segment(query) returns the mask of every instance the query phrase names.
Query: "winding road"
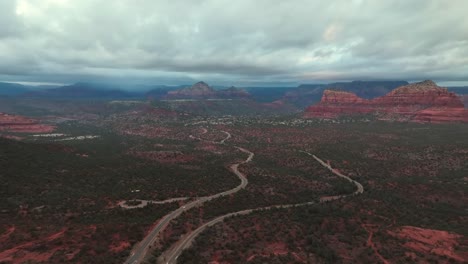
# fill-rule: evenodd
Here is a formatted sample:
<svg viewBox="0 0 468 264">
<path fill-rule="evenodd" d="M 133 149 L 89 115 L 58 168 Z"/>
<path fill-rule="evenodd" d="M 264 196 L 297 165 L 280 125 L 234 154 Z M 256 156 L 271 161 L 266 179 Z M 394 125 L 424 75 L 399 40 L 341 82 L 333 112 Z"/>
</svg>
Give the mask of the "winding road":
<svg viewBox="0 0 468 264">
<path fill-rule="evenodd" d="M 137 264 L 143 261 L 151 246 L 157 238 L 159 233 L 166 228 L 171 221 L 179 216 L 184 212 L 189 210 L 194 207 L 202 205 L 203 203 L 217 198 L 235 193 L 248 185 L 248 181 L 244 174 L 238 170 L 239 165 L 247 163 L 252 161 L 254 157 L 254 154 L 248 150 L 240 147 L 235 146 L 235 148 L 249 155 L 244 161 L 230 165 L 230 170 L 242 181 L 239 185 L 232 189 L 212 195 L 199 198 L 182 206 L 163 217 L 149 232 L 143 240 L 135 246 L 131 252 L 130 257 L 123 263 L 128 264 Z M 232 137 L 230 133 L 225 131 L 220 131 L 226 134 L 225 138 L 219 142 L 206 140 L 190 135 L 190 138 L 201 140 L 216 144 L 225 144 L 225 141 Z M 206 128 L 202 134 L 208 133 L 207 132 Z M 181 199 L 180 197 L 175 199 Z"/>
<path fill-rule="evenodd" d="M 329 164 L 325 162 L 316 156 L 308 152 L 304 151 L 299 151 L 313 157 L 316 160 L 323 166 L 330 170 L 332 173 L 348 181 L 356 186 L 356 191 L 351 194 L 345 195 L 330 196 L 324 197 L 321 198 L 320 201 L 323 202 L 331 201 L 339 199 L 352 195 L 362 194 L 364 191 L 362 184 L 341 173 L 337 170 L 332 168 Z"/>
<path fill-rule="evenodd" d="M 183 251 L 184 249 L 188 248 L 196 237 L 200 234 L 207 228 L 221 222 L 225 219 L 234 216 L 242 215 L 246 215 L 259 210 L 269 210 L 275 208 L 286 208 L 310 205 L 317 203 L 312 201 L 313 202 L 308 202 L 295 204 L 279 205 L 244 210 L 236 212 L 229 213 L 218 217 L 202 225 L 187 235 L 176 243 L 174 247 L 163 253 L 161 257 L 163 261 L 162 263 L 171 264 L 177 263 L 177 259 Z M 353 180 L 348 176 L 344 175 L 316 156 L 310 153 L 304 151 L 300 151 L 311 156 L 323 166 L 330 170 L 334 174 L 338 176 L 347 180 L 352 183 L 356 186 L 356 191 L 351 194 L 346 195 L 332 196 L 321 198 L 319 203 L 323 203 L 344 198 L 351 195 L 355 195 L 363 193 L 364 189 L 362 185 L 358 182 Z"/>
<path fill-rule="evenodd" d="M 149 204 L 162 204 L 171 203 L 179 201 L 183 201 L 189 199 L 189 197 L 181 197 L 179 198 L 173 198 L 161 201 L 151 200 L 142 200 L 138 199 L 130 200 L 131 201 L 135 201 L 140 202 L 140 204 L 134 205 L 129 205 L 127 204 L 128 200 L 120 201 L 118 204 L 121 208 L 128 209 L 142 208 L 148 205 Z"/>
<path fill-rule="evenodd" d="M 171 221 L 178 217 L 184 212 L 201 205 L 205 202 L 224 196 L 235 193 L 247 186 L 248 182 L 246 175 L 239 171 L 239 166 L 252 161 L 254 157 L 254 153 L 244 148 L 234 146 L 235 148 L 244 153 L 249 155 L 244 161 L 230 165 L 230 171 L 234 173 L 241 181 L 239 185 L 232 189 L 223 192 L 208 196 L 202 197 L 188 203 L 163 217 L 150 231 L 146 237 L 133 249 L 130 256 L 124 264 L 137 264 L 142 262 L 147 254 L 151 246 L 157 238 L 159 233 L 165 229 Z M 288 208 L 316 204 L 316 201 L 307 202 L 294 204 L 276 205 L 239 211 L 226 214 L 213 219 L 199 227 L 190 233 L 186 235 L 171 248 L 162 254 L 159 259 L 160 263 L 173 264 L 177 263 L 177 259 L 184 250 L 189 247 L 195 238 L 207 228 L 221 222 L 225 219 L 233 216 L 246 215 L 259 210 L 269 210 L 275 208 Z M 316 156 L 306 151 L 299 151 L 310 156 L 337 176 L 343 178 L 356 186 L 356 191 L 350 194 L 333 196 L 321 197 L 318 203 L 324 203 L 344 198 L 348 196 L 362 194 L 364 191 L 362 184 L 341 173 Z M 219 142 L 202 139 L 201 137 L 190 135 L 190 138 L 208 142 L 215 144 L 225 144 L 225 141 L 233 137 L 229 132 L 221 131 L 227 136 Z M 187 197 L 166 200 L 157 203 L 162 203 L 170 201 L 176 201 L 188 199 Z M 203 128 L 202 134 L 206 134 L 208 130 Z M 134 206 L 136 208 L 143 207 L 147 204 Z M 157 202 L 155 201 L 146 201 L 149 202 Z"/>
</svg>

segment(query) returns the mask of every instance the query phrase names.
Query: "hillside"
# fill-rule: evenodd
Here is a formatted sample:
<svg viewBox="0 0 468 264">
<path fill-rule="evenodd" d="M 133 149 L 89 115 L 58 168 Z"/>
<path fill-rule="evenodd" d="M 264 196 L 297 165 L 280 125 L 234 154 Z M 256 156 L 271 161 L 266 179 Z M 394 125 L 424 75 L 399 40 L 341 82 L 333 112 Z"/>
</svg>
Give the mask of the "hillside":
<svg viewBox="0 0 468 264">
<path fill-rule="evenodd" d="M 0 95 L 13 96 L 19 95 L 27 92 L 30 91 L 30 88 L 26 86 L 19 84 L 14 83 L 0 82 Z"/>
<path fill-rule="evenodd" d="M 35 91 L 24 94 L 25 97 L 55 98 L 82 99 L 88 99 L 92 98 L 97 99 L 113 99 L 126 98 L 137 97 L 137 94 L 112 88 L 107 85 L 102 85 L 87 83 L 77 83 L 75 84 L 69 85 L 56 88 L 43 90 L 39 91 Z"/>
<path fill-rule="evenodd" d="M 227 99 L 236 99 L 249 98 L 250 94 L 245 90 L 234 87 L 233 86 L 229 88 L 220 90 L 216 90 L 205 82 L 201 81 L 191 86 L 176 90 L 172 91 L 168 91 L 166 96 L 164 98 L 169 100 L 180 99 L 218 99 L 222 98 Z"/>
</svg>

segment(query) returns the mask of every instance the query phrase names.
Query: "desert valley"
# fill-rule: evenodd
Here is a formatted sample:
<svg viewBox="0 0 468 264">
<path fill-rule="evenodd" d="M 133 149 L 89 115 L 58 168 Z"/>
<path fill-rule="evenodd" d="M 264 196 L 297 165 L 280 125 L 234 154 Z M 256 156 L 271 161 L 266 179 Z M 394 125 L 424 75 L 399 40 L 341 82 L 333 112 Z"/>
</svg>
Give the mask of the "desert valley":
<svg viewBox="0 0 468 264">
<path fill-rule="evenodd" d="M 0 154 L 2 186 L 0 261 L 7 263 L 41 262 L 52 263 L 313 263 L 361 262 L 372 263 L 416 262 L 462 263 L 468 258 L 466 203 L 468 144 L 466 137 L 468 115 L 460 96 L 428 80 L 386 89 L 384 95 L 365 100 L 354 94 L 351 83 L 343 88 L 322 87 L 320 100 L 302 109 L 289 91 L 270 102 L 261 102 L 244 88 L 215 89 L 204 82 L 164 92 L 148 92 L 143 98 L 131 97 L 107 98 L 93 90 L 67 86 L 34 94 L 3 98 L 0 117 Z M 96 100 L 73 99 L 67 94 L 81 90 L 81 97 L 92 97 Z M 295 92 L 301 99 L 312 90 L 299 87 Z M 364 82 L 367 87 L 381 83 Z"/>
<path fill-rule="evenodd" d="M 467 264 L 468 260 L 468 22 L 467 0 L 333 0 L 257 1 L 246 0 L 160 1 L 148 0 L 0 0 L 0 264 L 403 264 Z"/>
</svg>

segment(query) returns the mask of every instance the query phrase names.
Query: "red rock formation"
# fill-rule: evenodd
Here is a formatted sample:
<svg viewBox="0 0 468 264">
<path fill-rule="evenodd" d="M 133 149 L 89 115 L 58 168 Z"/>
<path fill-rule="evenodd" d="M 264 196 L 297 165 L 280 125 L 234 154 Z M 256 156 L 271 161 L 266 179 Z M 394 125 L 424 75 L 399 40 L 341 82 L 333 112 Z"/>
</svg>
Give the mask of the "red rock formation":
<svg viewBox="0 0 468 264">
<path fill-rule="evenodd" d="M 193 85 L 193 86 L 178 90 L 174 91 L 169 91 L 167 96 L 171 98 L 190 98 L 207 97 L 214 96 L 216 92 L 215 91 L 214 89 L 204 82 L 199 82 Z"/>
<path fill-rule="evenodd" d="M 455 108 L 464 107 L 463 103 L 455 93 L 449 92 L 446 88 L 442 88 L 436 85 L 434 82 L 428 80 L 421 82 L 407 85 L 397 88 L 386 95 L 372 100 L 373 103 L 379 106 L 417 106 L 421 108 L 430 107 L 453 107 Z"/>
<path fill-rule="evenodd" d="M 425 229 L 412 226 L 403 226 L 387 232 L 390 235 L 396 238 L 401 239 L 403 243 L 403 247 L 425 254 L 433 254 L 442 256 L 448 259 L 451 258 L 457 262 L 464 263 L 466 260 L 466 250 L 456 250 L 464 236 L 455 233 L 451 233 L 441 230 Z"/>
<path fill-rule="evenodd" d="M 468 110 L 464 110 L 464 104 L 458 96 L 444 88 L 439 87 L 433 81 L 424 81 L 417 83 L 411 84 L 400 87 L 381 97 L 370 100 L 363 99 L 350 92 L 334 91 L 326 90 L 323 94 L 321 102 L 313 106 L 308 107 L 305 112 L 304 117 L 318 117 L 333 118 L 344 115 L 363 114 L 374 114 L 383 119 L 393 118 L 399 120 L 410 120 L 424 122 L 468 122 Z"/>
<path fill-rule="evenodd" d="M 416 113 L 415 117 L 413 119 L 414 121 L 427 122 L 435 123 L 456 122 L 468 122 L 468 110 L 463 108 L 448 108 L 432 107 L 420 111 Z"/>
<path fill-rule="evenodd" d="M 2 113 L 0 113 L 0 131 L 15 132 L 38 133 L 46 133 L 51 132 L 56 128 L 53 126 L 41 124 L 36 120 L 21 116 Z"/>
<path fill-rule="evenodd" d="M 317 117 L 334 118 L 341 115 L 358 114 L 364 114 L 373 112 L 374 110 L 370 105 L 369 101 L 361 98 L 350 92 L 339 91 L 325 90 L 320 103 L 316 105 L 307 108 L 305 114 L 306 117 Z"/>
<path fill-rule="evenodd" d="M 168 99 L 213 99 L 246 98 L 251 95 L 246 91 L 235 87 L 231 87 L 226 89 L 220 90 L 215 90 L 204 82 L 199 82 L 189 87 L 185 88 L 174 91 L 169 91 L 165 98 Z"/>
</svg>

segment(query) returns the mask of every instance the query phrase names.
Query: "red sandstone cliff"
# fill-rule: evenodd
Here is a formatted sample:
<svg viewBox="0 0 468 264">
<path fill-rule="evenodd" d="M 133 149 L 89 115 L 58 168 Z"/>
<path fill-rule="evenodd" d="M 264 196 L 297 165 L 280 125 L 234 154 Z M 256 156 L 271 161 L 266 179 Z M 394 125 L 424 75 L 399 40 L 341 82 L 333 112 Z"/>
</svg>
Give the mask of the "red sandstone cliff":
<svg viewBox="0 0 468 264">
<path fill-rule="evenodd" d="M 325 90 L 322 97 L 321 102 L 313 106 L 307 107 L 305 114 L 306 117 L 318 117 L 333 118 L 341 115 L 358 114 L 365 114 L 373 112 L 374 110 L 370 105 L 369 100 L 363 99 L 350 92 L 341 91 Z"/>
<path fill-rule="evenodd" d="M 374 114 L 383 119 L 387 119 L 408 120 L 426 122 L 468 122 L 468 110 L 464 110 L 464 105 L 461 99 L 455 94 L 444 88 L 437 86 L 433 81 L 425 81 L 399 87 L 384 96 L 369 100 L 363 99 L 349 92 L 325 90 L 323 94 L 321 101 L 317 104 L 307 108 L 304 114 L 305 118 L 316 117 L 333 118 L 344 115 L 365 114 Z"/>
</svg>

